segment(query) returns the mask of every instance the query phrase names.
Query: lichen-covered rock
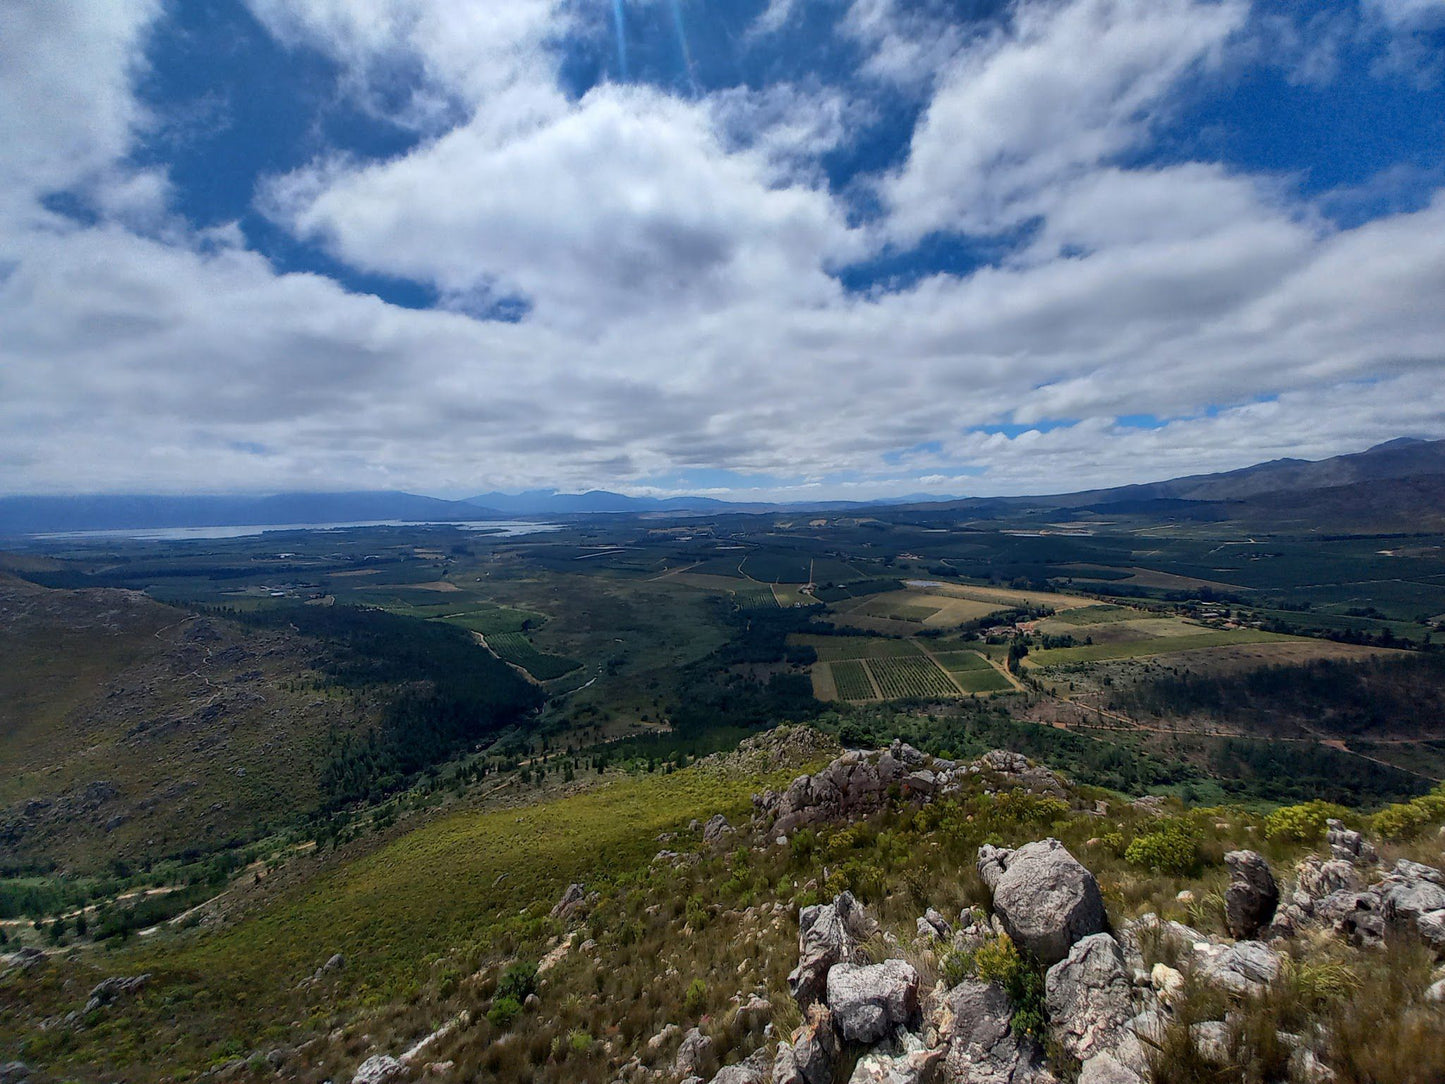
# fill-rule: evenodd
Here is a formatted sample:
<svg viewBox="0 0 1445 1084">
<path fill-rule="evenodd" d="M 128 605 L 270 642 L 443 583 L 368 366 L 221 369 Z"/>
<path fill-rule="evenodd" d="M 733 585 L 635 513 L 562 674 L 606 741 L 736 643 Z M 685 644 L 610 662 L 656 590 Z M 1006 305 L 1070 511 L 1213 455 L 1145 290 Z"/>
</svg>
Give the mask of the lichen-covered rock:
<svg viewBox="0 0 1445 1084">
<path fill-rule="evenodd" d="M 941 1015 L 940 1040 L 945 1052 L 942 1067 L 943 1081 L 973 1084 L 1054 1084 L 1055 1078 L 1047 1070 L 1038 1044 L 1013 1032 L 1010 1026 L 1011 1008 L 1007 994 L 996 984 L 967 980 L 945 994 Z"/>
<path fill-rule="evenodd" d="M 352 1084 L 390 1084 L 400 1078 L 405 1072 L 405 1067 L 396 1059 L 388 1055 L 375 1055 L 365 1060 L 358 1068 L 352 1080 Z"/>
<path fill-rule="evenodd" d="M 709 845 L 717 843 L 735 831 L 728 821 L 726 817 L 721 814 L 714 814 L 706 823 L 703 828 L 703 841 Z"/>
<path fill-rule="evenodd" d="M 862 906 L 850 892 L 844 892 L 831 904 L 813 905 L 802 909 L 799 915 L 799 963 L 788 977 L 790 991 L 799 1004 L 805 1008 L 823 995 L 829 969 L 837 964 L 851 961 L 855 946 L 872 934 L 874 924 Z"/>
<path fill-rule="evenodd" d="M 1377 861 L 1377 855 L 1373 846 L 1366 842 L 1360 832 L 1346 828 L 1341 821 L 1332 818 L 1326 821 L 1327 829 L 1326 840 L 1331 850 L 1332 857 L 1349 861 L 1357 860 L 1371 862 Z"/>
<path fill-rule="evenodd" d="M 1201 954 L 1205 958 L 1200 974 L 1205 982 L 1228 993 L 1242 996 L 1259 994 L 1279 976 L 1280 957 L 1264 943 L 1257 941 L 1241 941 L 1229 946 L 1211 946 Z"/>
<path fill-rule="evenodd" d="M 770 1065 L 765 1050 L 760 1049 L 741 1062 L 721 1069 L 712 1079 L 711 1084 L 768 1084 Z"/>
<path fill-rule="evenodd" d="M 1226 924 L 1231 936 L 1246 939 L 1256 936 L 1273 918 L 1279 899 L 1278 886 L 1266 860 L 1257 851 L 1243 850 L 1225 854 L 1225 862 L 1232 878 L 1225 894 Z"/>
<path fill-rule="evenodd" d="M 976 866 L 981 879 L 992 892 L 1006 869 L 1008 860 L 1014 854 L 1013 850 L 984 843 L 979 849 Z"/>
<path fill-rule="evenodd" d="M 146 985 L 150 978 L 149 973 L 131 977 L 117 976 L 105 979 L 91 990 L 83 1013 L 88 1014 L 96 1011 L 127 995 L 133 994 Z"/>
<path fill-rule="evenodd" d="M 1083 1062 L 1078 1079 L 1078 1084 L 1144 1084 L 1144 1076 L 1108 1053 L 1101 1053 Z"/>
<path fill-rule="evenodd" d="M 565 918 L 571 915 L 583 902 L 585 898 L 585 886 L 579 883 L 571 883 L 551 911 L 550 916 L 554 918 Z"/>
<path fill-rule="evenodd" d="M 858 1060 L 848 1084 L 923 1084 L 932 1079 L 936 1065 L 943 1057 L 943 1049 L 926 1049 L 916 1036 L 905 1033 L 900 1044 L 901 1049 L 895 1053 L 874 1050 Z"/>
<path fill-rule="evenodd" d="M 1115 1050 L 1125 1037 L 1127 1023 L 1133 1016 L 1132 985 L 1119 944 L 1107 932 L 1087 936 L 1071 947 L 1067 958 L 1048 969 L 1045 985 L 1051 1036 L 1062 1048 L 1082 1062 L 1099 1053 Z"/>
<path fill-rule="evenodd" d="M 1071 946 L 1081 938 L 1106 930 L 1106 915 L 1095 877 L 1057 840 L 1051 838 L 1020 847 L 1005 858 L 1003 871 L 994 884 L 994 908 L 1011 939 L 1047 967 L 1065 958 Z"/>
<path fill-rule="evenodd" d="M 882 1039 L 895 1029 L 905 1027 L 919 1010 L 918 993 L 919 977 L 915 969 L 904 961 L 895 959 L 874 965 L 838 964 L 828 972 L 826 986 L 827 1002 L 839 1035 L 848 1041 L 868 1044 Z"/>
<path fill-rule="evenodd" d="M 831 1084 L 839 1051 L 838 1041 L 831 1012 L 820 1003 L 809 1008 L 807 1021 L 792 1034 L 791 1041 L 780 1042 L 774 1061 L 773 1084 Z"/>
<path fill-rule="evenodd" d="M 685 1034 L 680 1044 L 674 1064 L 674 1069 L 677 1075 L 683 1077 L 696 1075 L 708 1061 L 712 1054 L 714 1045 L 713 1040 L 694 1027 Z"/>
</svg>

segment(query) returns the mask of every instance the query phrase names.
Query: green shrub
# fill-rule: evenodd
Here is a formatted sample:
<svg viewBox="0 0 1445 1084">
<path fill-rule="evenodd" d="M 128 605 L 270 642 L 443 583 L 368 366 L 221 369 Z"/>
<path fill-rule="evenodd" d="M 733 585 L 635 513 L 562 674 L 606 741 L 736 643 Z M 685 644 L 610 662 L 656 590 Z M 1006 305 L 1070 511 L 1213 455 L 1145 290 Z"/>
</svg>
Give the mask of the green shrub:
<svg viewBox="0 0 1445 1084">
<path fill-rule="evenodd" d="M 704 1007 L 706 1002 L 707 988 L 706 983 L 699 977 L 693 979 L 684 995 L 683 1006 L 688 1016 L 697 1016 Z"/>
<path fill-rule="evenodd" d="M 509 1028 L 523 1010 L 520 1002 L 509 996 L 500 996 L 495 998 L 490 1009 L 487 1014 L 488 1021 L 499 1030 L 505 1030 Z"/>
<path fill-rule="evenodd" d="M 508 966 L 499 982 L 497 992 L 499 998 L 509 998 L 519 1003 L 524 1002 L 528 996 L 536 991 L 537 969 L 535 964 L 518 961 Z"/>
<path fill-rule="evenodd" d="M 1318 841 L 1324 836 L 1327 819 L 1347 817 L 1350 813 L 1344 807 L 1320 800 L 1282 807 L 1269 815 L 1265 824 L 1265 834 L 1267 839 L 1306 843 Z"/>
<path fill-rule="evenodd" d="M 1137 837 L 1127 847 L 1124 857 L 1128 863 L 1167 875 L 1183 876 L 1197 871 L 1203 859 L 1197 831 L 1183 821 L 1170 819 L 1154 831 Z"/>
<path fill-rule="evenodd" d="M 1042 1040 L 1046 1029 L 1045 986 L 1042 971 L 1021 955 L 1011 939 L 1005 934 L 985 942 L 975 953 L 974 959 L 978 977 L 981 981 L 997 983 L 1006 991 L 1014 1010 L 1011 1026 L 1015 1032 Z"/>
<path fill-rule="evenodd" d="M 1431 792 L 1407 802 L 1387 806 L 1371 818 L 1371 825 L 1378 834 L 1388 839 L 1402 839 L 1414 835 L 1426 826 L 1438 821 L 1445 821 L 1445 785 L 1441 785 Z"/>
</svg>

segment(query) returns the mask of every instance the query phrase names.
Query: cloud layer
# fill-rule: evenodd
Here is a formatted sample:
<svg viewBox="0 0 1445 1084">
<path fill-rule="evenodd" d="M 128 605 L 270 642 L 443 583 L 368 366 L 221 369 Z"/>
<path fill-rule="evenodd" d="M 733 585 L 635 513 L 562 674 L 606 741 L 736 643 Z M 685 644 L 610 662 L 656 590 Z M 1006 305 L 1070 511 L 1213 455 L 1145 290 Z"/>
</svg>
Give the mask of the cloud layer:
<svg viewBox="0 0 1445 1084">
<path fill-rule="evenodd" d="M 1386 205 L 1358 195 L 1347 227 L 1330 215 L 1346 188 L 1312 183 L 1307 161 L 1263 167 L 1197 117 L 1259 72 L 1266 13 L 1240 0 L 1023 0 L 972 22 L 945 21 L 935 5 L 876 0 L 771 3 L 739 27 L 736 65 L 795 31 L 835 60 L 762 78 L 710 79 L 705 39 L 684 79 L 578 78 L 579 56 L 612 55 L 610 6 L 535 0 L 506 5 L 505 17 L 443 0 L 249 1 L 249 15 L 276 49 L 324 60 L 330 98 L 381 129 L 408 133 L 399 152 L 374 153 L 319 136 L 285 166 L 258 165 L 247 225 L 181 216 L 172 169 L 148 149 L 156 123 L 146 81 L 168 18 L 162 5 L 23 1 L 0 12 L 0 119 L 0 491 L 43 492 L 399 488 L 451 494 L 539 485 L 674 491 L 723 475 L 740 496 L 1057 491 L 1233 467 L 1279 455 L 1324 456 L 1407 433 L 1445 437 L 1445 195 L 1430 188 L 1436 162 L 1377 162 L 1414 180 Z M 1368 5 L 1348 25 L 1376 68 L 1347 75 L 1438 96 L 1427 67 L 1401 68 L 1435 32 L 1435 6 L 1419 0 L 1389 19 Z M 368 281 L 417 283 L 436 304 L 404 308 L 368 291 Z M 663 12 L 629 3 L 634 31 Z"/>
</svg>

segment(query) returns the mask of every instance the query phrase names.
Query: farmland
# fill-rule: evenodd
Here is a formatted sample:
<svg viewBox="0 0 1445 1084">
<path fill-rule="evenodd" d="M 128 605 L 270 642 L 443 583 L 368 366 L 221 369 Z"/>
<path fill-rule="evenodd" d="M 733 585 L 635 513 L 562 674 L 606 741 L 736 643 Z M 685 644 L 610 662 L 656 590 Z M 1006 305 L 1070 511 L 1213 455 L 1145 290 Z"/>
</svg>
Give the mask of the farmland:
<svg viewBox="0 0 1445 1084">
<path fill-rule="evenodd" d="M 874 699 L 877 695 L 866 666 L 862 661 L 850 660 L 841 660 L 824 666 L 831 671 L 837 694 L 840 699 L 853 701 Z"/>
<path fill-rule="evenodd" d="M 901 658 L 882 658 L 869 660 L 868 664 L 885 698 L 894 699 L 913 697 L 952 696 L 957 694 L 957 688 L 930 658 L 923 657 L 905 657 Z"/>
<path fill-rule="evenodd" d="M 520 632 L 502 632 L 487 637 L 487 646 L 503 660 L 521 667 L 539 682 L 560 677 L 580 667 L 581 663 L 564 657 L 542 653 Z"/>
</svg>

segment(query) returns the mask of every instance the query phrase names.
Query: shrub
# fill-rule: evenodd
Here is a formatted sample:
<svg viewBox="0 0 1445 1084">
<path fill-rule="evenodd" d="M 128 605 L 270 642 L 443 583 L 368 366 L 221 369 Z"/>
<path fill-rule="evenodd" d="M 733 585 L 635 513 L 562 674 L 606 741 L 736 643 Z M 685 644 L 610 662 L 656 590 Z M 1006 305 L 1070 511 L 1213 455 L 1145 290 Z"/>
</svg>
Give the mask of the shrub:
<svg viewBox="0 0 1445 1084">
<path fill-rule="evenodd" d="M 488 1021 L 499 1030 L 507 1030 L 521 1013 L 522 1009 L 521 1003 L 514 998 L 507 996 L 499 996 L 494 1000 L 490 1009 L 487 1014 Z"/>
<path fill-rule="evenodd" d="M 1318 841 L 1325 833 L 1327 819 L 1347 817 L 1350 812 L 1343 807 L 1320 799 L 1302 804 L 1281 807 L 1269 815 L 1265 824 L 1265 834 L 1267 839 L 1306 843 Z"/>
<path fill-rule="evenodd" d="M 979 980 L 997 983 L 1006 991 L 1014 1010 L 1011 1026 L 1015 1032 L 1042 1040 L 1046 1029 L 1045 986 L 1042 972 L 1021 955 L 1011 939 L 1005 934 L 985 942 L 973 955 Z"/>
<path fill-rule="evenodd" d="M 707 989 L 706 983 L 699 977 L 693 979 L 684 995 L 683 1006 L 688 1016 L 695 1016 L 699 1014 L 705 1005 L 706 1001 Z"/>
<path fill-rule="evenodd" d="M 1445 785 L 1441 785 L 1430 793 L 1407 802 L 1388 806 L 1371 818 L 1371 825 L 1379 835 L 1392 839 L 1401 839 L 1414 835 L 1432 822 L 1445 820 Z"/>
<path fill-rule="evenodd" d="M 1161 874 L 1181 876 L 1189 874 L 1197 870 L 1203 860 L 1197 832 L 1183 821 L 1172 820 L 1164 823 L 1155 831 L 1136 837 L 1127 847 L 1124 857 L 1127 862 Z"/>
<path fill-rule="evenodd" d="M 537 969 L 535 964 L 518 961 L 508 966 L 500 979 L 497 990 L 498 996 L 502 998 L 509 998 L 519 1003 L 523 1002 L 536 990 Z"/>
</svg>

